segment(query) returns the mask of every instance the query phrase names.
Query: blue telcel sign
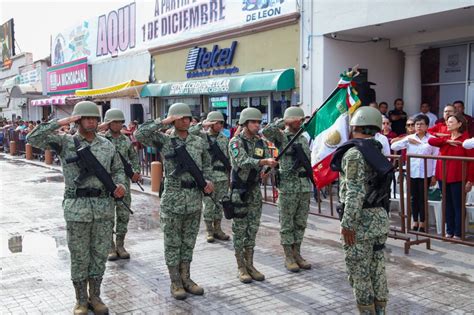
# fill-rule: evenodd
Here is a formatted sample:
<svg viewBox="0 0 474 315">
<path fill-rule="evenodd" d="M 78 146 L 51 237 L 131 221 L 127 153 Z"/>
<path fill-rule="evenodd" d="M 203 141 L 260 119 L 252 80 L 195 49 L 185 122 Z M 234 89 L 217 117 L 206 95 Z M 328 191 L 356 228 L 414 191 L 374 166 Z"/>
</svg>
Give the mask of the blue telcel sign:
<svg viewBox="0 0 474 315">
<path fill-rule="evenodd" d="M 209 51 L 203 47 L 195 47 L 191 49 L 188 54 L 185 70 L 188 71 L 187 76 L 188 78 L 208 76 L 213 75 L 230 74 L 239 72 L 239 68 L 235 67 L 229 67 L 232 63 L 237 45 L 237 41 L 233 41 L 230 48 L 224 48 L 220 49 L 218 45 L 214 45 L 211 51 Z M 224 67 L 226 68 L 219 68 Z"/>
</svg>

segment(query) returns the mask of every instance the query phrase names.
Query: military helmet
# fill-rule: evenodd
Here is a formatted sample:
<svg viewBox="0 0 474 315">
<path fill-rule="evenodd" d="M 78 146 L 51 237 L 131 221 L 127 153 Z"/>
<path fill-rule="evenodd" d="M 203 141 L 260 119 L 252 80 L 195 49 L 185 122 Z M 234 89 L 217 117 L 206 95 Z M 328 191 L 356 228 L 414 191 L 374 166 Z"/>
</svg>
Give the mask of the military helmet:
<svg viewBox="0 0 474 315">
<path fill-rule="evenodd" d="M 350 126 L 372 126 L 378 128 L 380 131 L 382 128 L 382 116 L 379 110 L 369 106 L 363 106 L 356 110 L 350 121 Z"/>
<path fill-rule="evenodd" d="M 126 120 L 125 119 L 123 112 L 119 109 L 113 108 L 114 109 L 109 109 L 105 114 L 105 119 L 104 117 L 105 122 L 120 121 L 122 122 Z"/>
<path fill-rule="evenodd" d="M 82 101 L 77 103 L 74 107 L 73 111 L 72 116 L 76 116 L 76 115 L 84 117 L 96 117 L 101 118 L 100 112 L 98 107 L 94 102 L 88 101 Z"/>
<path fill-rule="evenodd" d="M 207 116 L 207 120 L 210 121 L 220 121 L 224 122 L 224 118 L 223 114 L 219 111 L 211 111 L 213 112 L 209 112 L 209 114 Z"/>
<path fill-rule="evenodd" d="M 251 108 L 246 108 L 241 112 L 239 120 L 239 124 L 241 124 L 241 125 L 250 120 L 254 120 L 261 121 L 262 119 L 262 113 L 258 109 L 250 107 Z"/>
<path fill-rule="evenodd" d="M 171 105 L 168 112 L 167 117 L 173 116 L 192 117 L 192 114 L 189 105 L 188 105 L 184 103 L 175 103 Z"/>
<path fill-rule="evenodd" d="M 305 117 L 304 112 L 300 107 L 293 106 L 288 108 L 287 108 L 284 113 L 284 119 L 293 119 L 298 118 L 302 119 Z"/>
</svg>

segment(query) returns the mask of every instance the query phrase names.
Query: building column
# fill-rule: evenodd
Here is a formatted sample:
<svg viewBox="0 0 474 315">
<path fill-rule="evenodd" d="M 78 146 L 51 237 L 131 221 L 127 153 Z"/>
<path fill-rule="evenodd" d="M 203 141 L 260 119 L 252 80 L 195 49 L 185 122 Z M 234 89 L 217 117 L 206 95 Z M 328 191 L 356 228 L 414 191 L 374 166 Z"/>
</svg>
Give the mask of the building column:
<svg viewBox="0 0 474 315">
<path fill-rule="evenodd" d="M 426 48 L 421 46 L 407 46 L 398 48 L 403 51 L 405 55 L 404 76 L 403 90 L 404 108 L 408 115 L 412 115 L 419 112 L 419 107 L 421 103 L 421 62 L 420 58 L 421 56 L 421 52 Z"/>
</svg>

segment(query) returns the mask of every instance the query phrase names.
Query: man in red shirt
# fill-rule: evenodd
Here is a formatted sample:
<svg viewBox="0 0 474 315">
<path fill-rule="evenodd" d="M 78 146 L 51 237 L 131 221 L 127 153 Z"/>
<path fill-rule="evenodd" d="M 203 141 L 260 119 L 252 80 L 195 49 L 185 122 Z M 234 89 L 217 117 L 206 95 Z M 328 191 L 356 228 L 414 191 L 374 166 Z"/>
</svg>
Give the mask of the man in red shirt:
<svg viewBox="0 0 474 315">
<path fill-rule="evenodd" d="M 470 137 L 474 137 L 474 118 L 471 116 L 464 113 L 465 108 L 464 103 L 463 101 L 459 100 L 458 100 L 454 102 L 453 105 L 457 113 L 462 113 L 465 118 L 467 122 L 467 130 Z"/>
</svg>

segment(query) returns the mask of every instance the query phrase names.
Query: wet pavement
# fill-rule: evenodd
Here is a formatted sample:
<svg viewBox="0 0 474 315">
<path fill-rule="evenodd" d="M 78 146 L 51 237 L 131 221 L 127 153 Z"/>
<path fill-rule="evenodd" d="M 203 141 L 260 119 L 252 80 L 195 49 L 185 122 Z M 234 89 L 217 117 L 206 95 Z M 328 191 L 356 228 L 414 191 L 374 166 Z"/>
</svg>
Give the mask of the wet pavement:
<svg viewBox="0 0 474 315">
<path fill-rule="evenodd" d="M 131 218 L 126 243 L 132 259 L 107 263 L 102 296 L 112 313 L 125 314 L 281 314 L 335 314 L 356 312 L 353 295 L 346 278 L 343 254 L 337 239 L 337 224 L 333 220 L 311 216 L 302 254 L 313 264 L 313 269 L 295 274 L 285 271 L 283 264 L 283 256 L 278 233 L 278 213 L 274 207 L 265 205 L 258 237 L 255 257 L 256 265 L 266 276 L 266 282 L 243 284 L 237 280 L 236 266 L 231 242 L 218 242 L 211 244 L 206 243 L 203 224 L 197 241 L 191 270 L 193 279 L 205 288 L 205 295 L 201 297 L 192 296 L 184 301 L 175 301 L 169 294 L 169 279 L 163 253 L 163 237 L 159 222 L 158 197 L 134 192 L 132 206 L 135 213 Z M 65 226 L 61 206 L 64 183 L 60 173 L 53 169 L 35 166 L 20 160 L 7 159 L 0 153 L 0 194 L 1 198 L 0 227 L 1 242 L 0 263 L 1 271 L 0 314 L 70 314 L 74 303 L 74 294 L 69 271 L 69 253 L 67 248 Z M 439 242 L 436 250 L 427 252 L 419 248 L 412 250 L 413 259 L 397 255 L 400 248 L 390 241 L 386 249 L 388 279 L 390 290 L 389 312 L 395 314 L 474 314 L 473 249 L 466 247 L 449 247 Z M 455 265 L 458 269 L 443 272 L 416 261 L 418 256 L 427 259 L 428 255 L 444 257 L 444 265 Z M 230 232 L 230 225 L 227 220 L 224 225 L 225 232 Z M 458 252 L 459 256 L 445 256 L 452 251 Z"/>
</svg>

